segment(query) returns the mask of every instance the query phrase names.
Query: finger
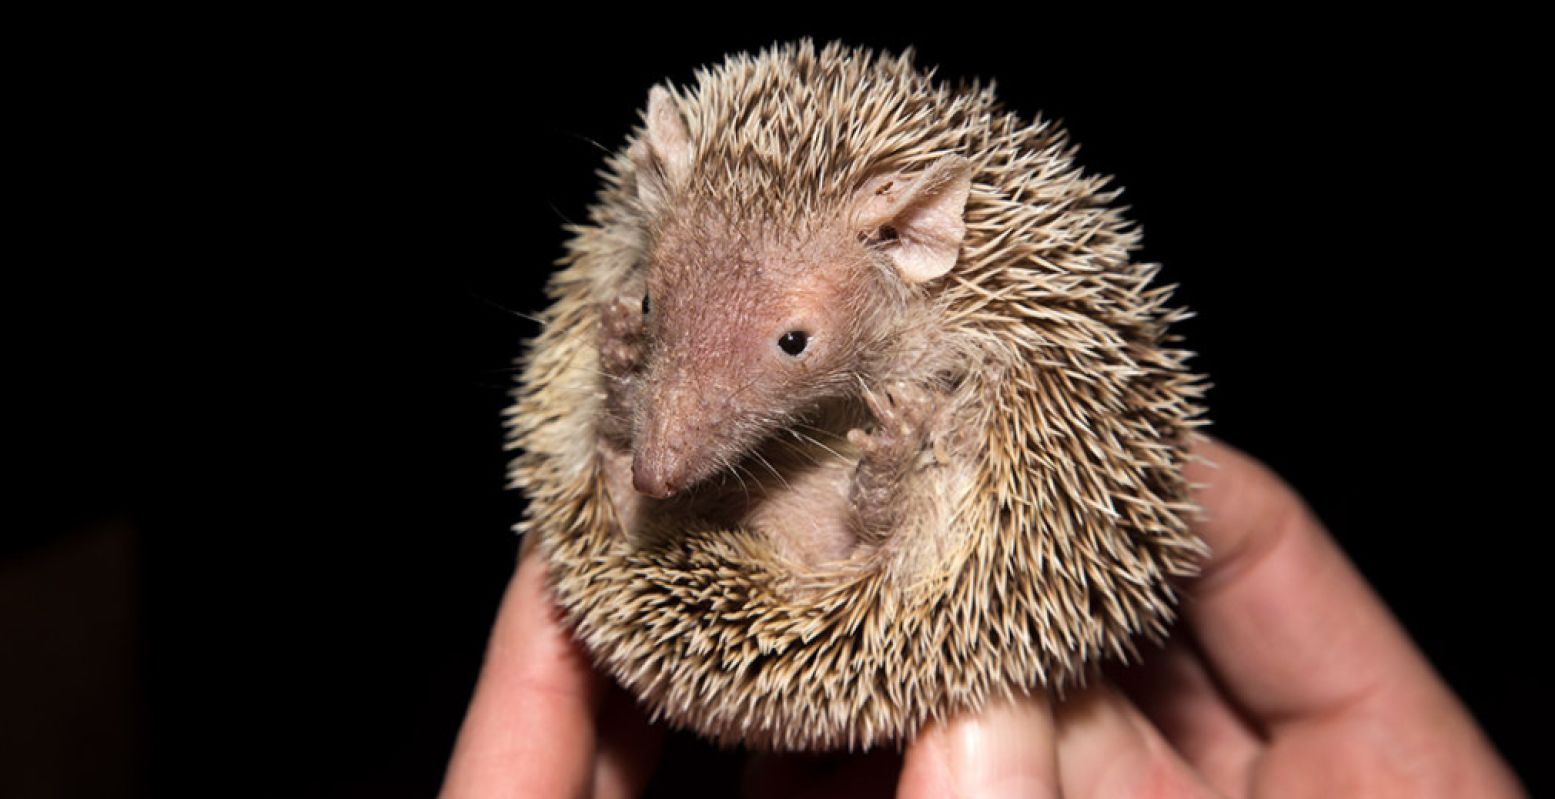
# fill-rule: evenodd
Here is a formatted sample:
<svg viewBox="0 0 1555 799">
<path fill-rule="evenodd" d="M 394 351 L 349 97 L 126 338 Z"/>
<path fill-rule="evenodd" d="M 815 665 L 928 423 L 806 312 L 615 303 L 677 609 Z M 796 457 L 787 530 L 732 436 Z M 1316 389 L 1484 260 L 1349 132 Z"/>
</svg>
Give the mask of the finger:
<svg viewBox="0 0 1555 799">
<path fill-rule="evenodd" d="M 1183 609 L 1198 642 L 1235 700 L 1267 725 L 1320 714 L 1352 702 L 1390 679 L 1427 680 L 1430 673 L 1403 633 L 1296 494 L 1262 464 L 1212 439 L 1194 450 L 1216 466 L 1189 465 L 1188 480 L 1206 485 L 1196 496 L 1206 515 L 1195 529 L 1215 553 L 1200 579 L 1191 587 Z"/>
<path fill-rule="evenodd" d="M 1214 792 L 1171 747 L 1157 730 L 1107 682 L 1099 683 L 1059 704 L 1056 711 L 1059 783 L 1068 799 L 1085 796 L 1214 796 Z"/>
<path fill-rule="evenodd" d="M 528 545 L 501 604 L 471 707 L 459 735 L 442 792 L 443 797 L 528 796 L 541 797 L 586 795 L 595 769 L 594 715 L 603 687 L 582 652 L 561 625 L 544 587 L 544 565 Z"/>
<path fill-rule="evenodd" d="M 1283 752 L 1299 745 L 1326 757 L 1330 771 L 1337 767 L 1335 754 L 1348 751 L 1368 770 L 1386 769 L 1410 779 L 1449 769 L 1461 778 L 1501 789 L 1515 782 L 1470 717 L 1301 500 L 1268 468 L 1230 447 L 1210 439 L 1195 450 L 1219 468 L 1190 464 L 1188 480 L 1208 484 L 1196 496 L 1208 515 L 1196 528 L 1216 555 L 1185 601 L 1185 615 L 1219 682 L 1236 702 L 1269 731 Z M 1358 739 L 1370 742 L 1363 752 L 1355 752 Z"/>
<path fill-rule="evenodd" d="M 1055 712 L 1060 783 L 1064 797 L 1071 799 L 1083 797 L 1163 796 L 1206 797 L 1216 794 L 1166 742 L 1158 731 L 1107 682 L 1101 681 L 1060 703 Z"/>
<path fill-rule="evenodd" d="M 652 776 L 662 750 L 665 734 L 664 726 L 650 724 L 647 717 L 628 693 L 613 684 L 607 691 L 597 726 L 597 755 L 594 774 L 594 799 L 621 799 L 640 795 Z"/>
<path fill-rule="evenodd" d="M 1227 795 L 1241 794 L 1249 783 L 1249 772 L 1263 744 L 1256 730 L 1241 717 L 1240 712 L 1223 694 L 1186 637 L 1177 635 L 1170 639 L 1164 649 L 1147 653 L 1143 662 L 1115 671 L 1115 685 L 1194 771 L 1216 790 Z"/>
<path fill-rule="evenodd" d="M 944 722 L 932 722 L 907 747 L 898 786 L 899 799 L 926 797 L 1057 797 L 1059 776 L 1052 711 L 1044 695 L 1034 694 L 1019 697 L 1014 701 L 998 700 L 977 714 L 964 714 Z"/>
</svg>

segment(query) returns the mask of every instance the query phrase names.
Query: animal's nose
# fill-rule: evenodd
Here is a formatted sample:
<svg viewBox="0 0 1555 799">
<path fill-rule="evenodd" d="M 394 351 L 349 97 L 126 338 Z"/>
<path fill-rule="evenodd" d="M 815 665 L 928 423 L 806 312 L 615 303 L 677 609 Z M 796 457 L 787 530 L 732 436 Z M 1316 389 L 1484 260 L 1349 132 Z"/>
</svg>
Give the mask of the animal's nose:
<svg viewBox="0 0 1555 799">
<path fill-rule="evenodd" d="M 658 448 L 640 450 L 633 454 L 633 486 L 639 493 L 658 499 L 665 499 L 674 495 L 681 487 L 679 462 L 669 450 Z"/>
</svg>

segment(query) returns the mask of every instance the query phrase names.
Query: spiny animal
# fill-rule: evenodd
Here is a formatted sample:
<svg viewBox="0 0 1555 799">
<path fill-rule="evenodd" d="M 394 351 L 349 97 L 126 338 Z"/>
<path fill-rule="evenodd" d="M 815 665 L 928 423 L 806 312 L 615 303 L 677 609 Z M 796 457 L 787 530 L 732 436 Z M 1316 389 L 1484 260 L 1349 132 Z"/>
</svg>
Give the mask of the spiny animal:
<svg viewBox="0 0 1555 799">
<path fill-rule="evenodd" d="M 513 484 L 529 497 L 520 531 L 538 537 L 555 601 L 594 660 L 658 716 L 725 743 L 786 750 L 861 748 L 908 740 L 923 723 L 1017 693 L 1076 685 L 1104 657 L 1130 658 L 1140 636 L 1161 640 L 1173 615 L 1175 581 L 1194 573 L 1206 549 L 1188 528 L 1193 509 L 1182 472 L 1204 387 L 1167 328 L 1185 314 L 1168 306 L 1171 288 L 1151 285 L 1159 267 L 1132 260 L 1140 235 L 1117 206 L 1108 179 L 1083 173 L 1064 132 L 1049 121 L 1024 122 L 977 82 L 948 87 L 901 55 L 801 40 L 696 71 L 694 86 L 652 88 L 641 125 L 608 161 L 597 200 L 550 281 L 542 332 L 526 348 L 510 423 Z"/>
</svg>

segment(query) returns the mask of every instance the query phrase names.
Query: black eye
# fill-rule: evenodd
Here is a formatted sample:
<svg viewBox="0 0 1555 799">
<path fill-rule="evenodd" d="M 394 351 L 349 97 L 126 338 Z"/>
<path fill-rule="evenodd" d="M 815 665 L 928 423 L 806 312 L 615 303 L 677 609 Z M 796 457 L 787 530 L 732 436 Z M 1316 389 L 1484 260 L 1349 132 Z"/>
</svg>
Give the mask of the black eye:
<svg viewBox="0 0 1555 799">
<path fill-rule="evenodd" d="M 791 356 L 798 356 L 806 349 L 808 341 L 808 334 L 801 331 L 789 331 L 780 338 L 778 343 L 784 352 Z"/>
<path fill-rule="evenodd" d="M 648 315 L 650 310 L 650 306 L 649 295 L 645 294 L 642 300 L 642 312 L 644 315 Z"/>
</svg>

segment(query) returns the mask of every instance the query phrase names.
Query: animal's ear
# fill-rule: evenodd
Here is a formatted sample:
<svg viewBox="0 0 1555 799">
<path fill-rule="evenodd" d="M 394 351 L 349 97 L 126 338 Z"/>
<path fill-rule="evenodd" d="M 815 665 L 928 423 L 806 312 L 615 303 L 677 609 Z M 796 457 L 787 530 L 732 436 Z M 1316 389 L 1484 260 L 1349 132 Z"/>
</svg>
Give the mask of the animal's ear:
<svg viewBox="0 0 1555 799">
<path fill-rule="evenodd" d="M 655 204 L 667 199 L 672 190 L 682 184 L 690 172 L 691 160 L 691 140 L 685 124 L 669 92 L 661 86 L 655 86 L 650 90 L 644 135 L 627 151 L 636 168 L 636 180 L 640 198 L 646 203 Z"/>
<path fill-rule="evenodd" d="M 972 164 L 966 157 L 952 154 L 943 157 L 916 174 L 895 173 L 874 177 L 854 195 L 856 230 L 889 255 L 906 281 L 920 283 L 940 277 L 954 268 L 966 230 L 964 214 L 971 186 Z"/>
</svg>

